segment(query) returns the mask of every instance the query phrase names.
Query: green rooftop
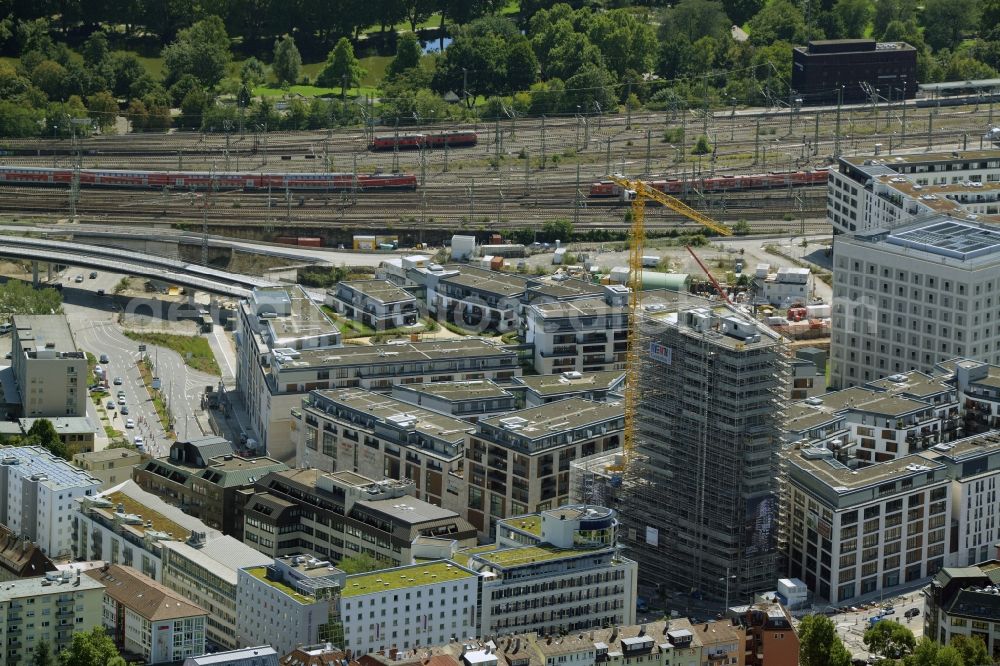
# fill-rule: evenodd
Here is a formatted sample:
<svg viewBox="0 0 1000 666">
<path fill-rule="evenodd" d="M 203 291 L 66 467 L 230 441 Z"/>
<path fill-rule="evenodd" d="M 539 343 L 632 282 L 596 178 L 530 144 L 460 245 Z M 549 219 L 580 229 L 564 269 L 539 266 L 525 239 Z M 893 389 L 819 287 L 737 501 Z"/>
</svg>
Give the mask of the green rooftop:
<svg viewBox="0 0 1000 666">
<path fill-rule="evenodd" d="M 141 516 L 144 524 L 133 524 L 127 525 L 142 534 L 147 530 L 153 530 L 159 532 L 172 534 L 173 538 L 180 541 L 186 541 L 190 535 L 190 531 L 179 524 L 148 507 L 123 492 L 119 491 L 104 496 L 104 498 L 112 503 L 111 512 L 115 512 L 118 504 L 122 504 L 126 514 L 132 514 Z M 153 524 L 149 527 L 144 526 L 147 521 Z"/>
<path fill-rule="evenodd" d="M 474 577 L 475 575 L 454 564 L 444 561 L 438 561 L 431 564 L 421 564 L 346 577 L 344 589 L 340 592 L 342 597 L 347 597 L 445 582 Z"/>
<path fill-rule="evenodd" d="M 541 536 L 541 514 L 531 514 L 524 516 L 511 518 L 500 521 L 503 526 L 512 529 L 523 531 L 539 537 Z"/>
<path fill-rule="evenodd" d="M 298 603 L 305 605 L 312 604 L 316 601 L 314 597 L 301 594 L 290 586 L 283 582 L 270 579 L 266 577 L 267 567 L 260 567 L 253 567 L 245 569 L 248 574 L 286 594 Z"/>
<path fill-rule="evenodd" d="M 594 550 L 566 549 L 546 545 L 502 549 L 492 552 L 480 554 L 477 559 L 502 567 L 512 567 L 558 559 L 593 554 Z"/>
<path fill-rule="evenodd" d="M 468 562 L 472 555 L 493 551 L 497 549 L 496 544 L 487 544 L 463 549 L 457 552 L 453 555 L 452 560 L 464 566 L 468 566 Z"/>
</svg>

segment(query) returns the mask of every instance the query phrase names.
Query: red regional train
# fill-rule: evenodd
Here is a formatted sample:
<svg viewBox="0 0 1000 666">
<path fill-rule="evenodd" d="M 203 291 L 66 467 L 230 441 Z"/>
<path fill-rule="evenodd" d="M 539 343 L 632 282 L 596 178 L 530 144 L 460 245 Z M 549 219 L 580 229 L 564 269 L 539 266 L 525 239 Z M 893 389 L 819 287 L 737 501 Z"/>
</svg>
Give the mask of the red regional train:
<svg viewBox="0 0 1000 666">
<path fill-rule="evenodd" d="M 829 171 L 823 168 L 811 171 L 779 172 L 764 174 L 738 175 L 725 175 L 699 179 L 678 179 L 674 178 L 646 181 L 651 187 L 667 194 L 677 194 L 696 189 L 704 193 L 731 192 L 764 189 L 824 185 L 827 181 Z M 611 180 L 592 183 L 588 195 L 593 198 L 621 196 L 621 187 Z"/>
<path fill-rule="evenodd" d="M 468 147 L 477 145 L 477 134 L 473 131 L 449 131 L 438 133 L 418 133 L 394 135 L 386 135 L 376 136 L 369 145 L 369 149 L 373 151 L 392 150 L 396 145 L 401 150 L 414 150 L 424 148 L 436 149 L 446 147 Z"/>
<path fill-rule="evenodd" d="M 366 191 L 377 190 L 415 190 L 417 186 L 416 175 L 403 173 L 387 174 L 357 174 L 356 186 L 353 173 L 260 173 L 238 172 L 165 172 L 128 170 L 82 169 L 78 172 L 80 187 L 94 187 L 156 189 L 168 188 L 194 190 L 211 188 L 256 191 L 272 189 L 276 191 L 350 191 L 355 188 Z M 73 169 L 12 166 L 0 166 L 0 185 L 36 185 L 43 186 L 72 184 Z"/>
</svg>

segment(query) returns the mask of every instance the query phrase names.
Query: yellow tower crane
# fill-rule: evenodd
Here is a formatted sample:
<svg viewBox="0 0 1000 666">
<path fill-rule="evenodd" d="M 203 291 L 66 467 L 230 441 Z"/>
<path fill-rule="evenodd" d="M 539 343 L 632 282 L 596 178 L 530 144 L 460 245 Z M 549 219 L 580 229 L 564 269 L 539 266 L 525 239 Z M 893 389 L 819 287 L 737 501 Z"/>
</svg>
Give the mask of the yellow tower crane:
<svg viewBox="0 0 1000 666">
<path fill-rule="evenodd" d="M 645 240 L 644 212 L 647 199 L 651 199 L 723 236 L 731 236 L 733 232 L 730 228 L 700 213 L 676 198 L 656 190 L 641 180 L 630 180 L 618 175 L 613 175 L 609 178 L 623 189 L 623 195 L 632 197 L 632 220 L 629 243 L 629 281 L 630 293 L 629 312 L 630 316 L 627 342 L 623 450 L 623 461 L 626 466 L 635 451 L 637 427 L 636 421 L 641 357 L 639 345 L 640 315 L 642 287 L 642 259 Z"/>
</svg>

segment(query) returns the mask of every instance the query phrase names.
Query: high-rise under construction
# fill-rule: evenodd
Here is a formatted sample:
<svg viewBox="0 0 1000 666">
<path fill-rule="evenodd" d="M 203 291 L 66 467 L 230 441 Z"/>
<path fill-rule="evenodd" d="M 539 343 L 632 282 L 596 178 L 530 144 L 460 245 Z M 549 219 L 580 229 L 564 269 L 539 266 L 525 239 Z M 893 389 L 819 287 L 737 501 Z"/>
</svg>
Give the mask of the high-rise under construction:
<svg viewBox="0 0 1000 666">
<path fill-rule="evenodd" d="M 627 457 L 617 498 L 632 556 L 639 561 L 641 581 L 707 598 L 747 601 L 749 593 L 774 588 L 776 577 L 776 538 L 778 450 L 787 369 L 780 336 L 733 308 L 704 300 L 684 300 L 671 304 L 648 303 L 643 307 L 640 339 L 642 364 L 638 385 L 635 448 Z"/>
</svg>

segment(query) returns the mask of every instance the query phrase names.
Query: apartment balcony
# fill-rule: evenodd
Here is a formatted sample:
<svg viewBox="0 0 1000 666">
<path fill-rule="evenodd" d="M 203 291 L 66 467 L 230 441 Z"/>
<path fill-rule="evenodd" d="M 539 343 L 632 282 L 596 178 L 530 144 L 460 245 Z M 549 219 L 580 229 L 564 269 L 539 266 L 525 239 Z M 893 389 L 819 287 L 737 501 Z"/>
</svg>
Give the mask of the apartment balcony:
<svg viewBox="0 0 1000 666">
<path fill-rule="evenodd" d="M 590 333 L 582 336 L 582 339 L 579 341 L 583 344 L 588 344 L 599 343 L 603 344 L 607 342 L 607 333 Z"/>
<path fill-rule="evenodd" d="M 548 352 L 541 352 L 541 356 L 547 358 L 556 357 L 573 356 L 577 356 L 577 349 L 576 345 L 556 345 Z"/>
</svg>

